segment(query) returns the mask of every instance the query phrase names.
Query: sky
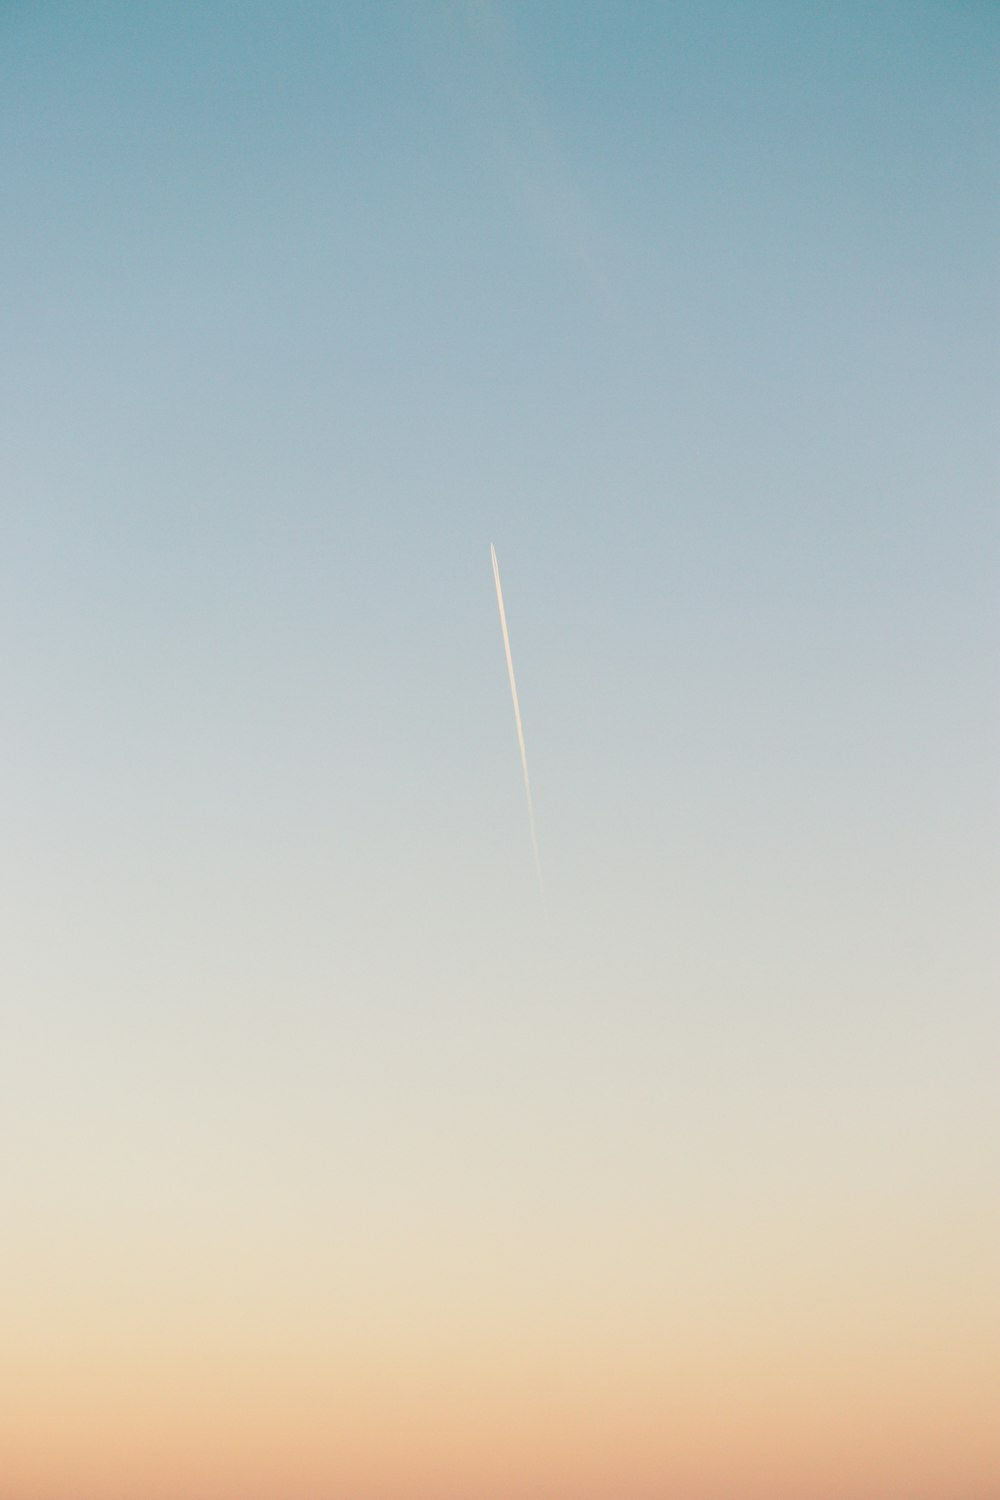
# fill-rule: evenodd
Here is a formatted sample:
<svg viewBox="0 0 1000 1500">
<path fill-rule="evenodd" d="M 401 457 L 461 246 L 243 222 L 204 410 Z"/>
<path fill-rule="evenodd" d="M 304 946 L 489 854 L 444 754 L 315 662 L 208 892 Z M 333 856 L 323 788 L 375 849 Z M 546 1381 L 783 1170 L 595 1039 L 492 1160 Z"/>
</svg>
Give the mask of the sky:
<svg viewBox="0 0 1000 1500">
<path fill-rule="evenodd" d="M 0 627 L 0 1269 L 0 1475 L 10 1500 L 956 1500 L 1000 1493 L 998 1289 L 1000 753 L 997 461 L 1000 15 L 989 3 L 424 0 L 37 4 L 0 7 Z M 538 890 L 489 546 L 500 560 L 545 888 Z"/>
</svg>

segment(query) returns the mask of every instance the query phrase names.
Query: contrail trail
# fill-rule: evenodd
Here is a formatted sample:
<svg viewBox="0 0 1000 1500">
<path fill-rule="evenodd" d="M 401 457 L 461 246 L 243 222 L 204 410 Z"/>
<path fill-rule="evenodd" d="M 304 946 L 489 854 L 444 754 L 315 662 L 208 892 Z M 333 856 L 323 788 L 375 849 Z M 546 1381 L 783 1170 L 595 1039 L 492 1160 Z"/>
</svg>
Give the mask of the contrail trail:
<svg viewBox="0 0 1000 1500">
<path fill-rule="evenodd" d="M 491 557 L 508 672 L 528 811 L 530 831 L 535 864 L 540 888 L 543 884 L 537 840 L 533 804 L 528 771 L 525 744 L 514 671 L 497 558 L 495 548 L 491 542 Z"/>
</svg>

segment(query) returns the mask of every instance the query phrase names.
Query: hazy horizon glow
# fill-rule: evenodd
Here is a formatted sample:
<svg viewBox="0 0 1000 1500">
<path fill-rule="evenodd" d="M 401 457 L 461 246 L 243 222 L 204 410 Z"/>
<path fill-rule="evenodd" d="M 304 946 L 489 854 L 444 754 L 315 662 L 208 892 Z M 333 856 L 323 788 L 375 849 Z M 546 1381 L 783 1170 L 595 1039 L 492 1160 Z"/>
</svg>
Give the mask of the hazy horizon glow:
<svg viewBox="0 0 1000 1500">
<path fill-rule="evenodd" d="M 999 1112 L 1000 876 L 997 321 L 1000 18 L 990 6 L 923 3 L 548 3 L 147 5 L 6 6 L 0 19 L 4 319 L 0 529 L 3 857 L 0 861 L 0 1491 L 20 1500 L 989 1500 L 1000 1494 Z M 503 567 L 545 864 L 545 918 L 538 909 L 485 547 L 492 539 Z"/>
</svg>

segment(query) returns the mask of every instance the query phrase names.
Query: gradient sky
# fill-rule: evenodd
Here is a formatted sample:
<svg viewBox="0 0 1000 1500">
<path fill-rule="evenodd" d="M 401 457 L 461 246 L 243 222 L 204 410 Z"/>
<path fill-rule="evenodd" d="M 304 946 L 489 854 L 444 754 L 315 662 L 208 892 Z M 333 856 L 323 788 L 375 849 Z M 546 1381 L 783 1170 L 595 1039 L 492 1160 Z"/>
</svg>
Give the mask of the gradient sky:
<svg viewBox="0 0 1000 1500">
<path fill-rule="evenodd" d="M 0 1485 L 11 1500 L 962 1500 L 1000 1494 L 998 995 L 1000 991 L 1000 514 L 997 503 L 1000 15 L 989 3 L 649 3 L 39 4 L 0 9 L 2 856 L 0 860 Z M 490 561 L 500 556 L 547 892 L 538 898 Z"/>
</svg>

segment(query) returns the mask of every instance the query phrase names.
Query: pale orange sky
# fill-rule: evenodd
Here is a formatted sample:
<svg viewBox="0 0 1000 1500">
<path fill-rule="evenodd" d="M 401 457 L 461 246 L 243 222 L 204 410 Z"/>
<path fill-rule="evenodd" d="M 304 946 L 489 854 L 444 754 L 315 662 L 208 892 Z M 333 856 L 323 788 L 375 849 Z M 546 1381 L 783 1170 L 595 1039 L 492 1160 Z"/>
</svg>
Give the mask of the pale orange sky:
<svg viewBox="0 0 1000 1500">
<path fill-rule="evenodd" d="M 230 1263 L 219 1249 L 200 1265 L 184 1261 L 185 1247 L 133 1243 L 117 1261 L 101 1265 L 69 1245 L 40 1265 L 16 1264 L 0 1302 L 4 1326 L 0 1428 L 6 1484 L 23 1500 L 199 1496 L 200 1500 L 326 1494 L 368 1497 L 494 1495 L 506 1500 L 627 1494 L 880 1500 L 893 1496 L 989 1496 L 1000 1480 L 1000 1452 L 995 1419 L 1000 1343 L 997 1224 L 975 1219 L 961 1203 L 929 1233 L 925 1209 L 897 1201 L 854 1205 L 855 1223 L 788 1204 L 764 1223 L 692 1217 L 683 1242 L 660 1231 L 639 1242 L 620 1225 L 588 1240 L 550 1222 L 545 1240 L 465 1224 L 421 1242 L 418 1231 L 370 1255 L 317 1239 L 303 1250 L 250 1235 Z M 46 1283 L 46 1298 L 32 1293 L 31 1272 Z"/>
</svg>

